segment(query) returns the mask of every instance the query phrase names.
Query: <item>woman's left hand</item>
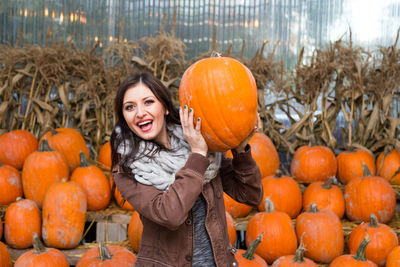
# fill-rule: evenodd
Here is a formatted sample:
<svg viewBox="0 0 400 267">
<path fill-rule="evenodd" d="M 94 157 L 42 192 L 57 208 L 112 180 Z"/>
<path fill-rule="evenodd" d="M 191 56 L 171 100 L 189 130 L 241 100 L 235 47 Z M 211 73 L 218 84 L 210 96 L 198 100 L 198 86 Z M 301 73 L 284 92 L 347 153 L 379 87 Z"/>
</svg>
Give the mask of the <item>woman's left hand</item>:
<svg viewBox="0 0 400 267">
<path fill-rule="evenodd" d="M 238 153 L 243 152 L 248 143 L 252 137 L 258 130 L 262 128 L 262 122 L 260 118 L 258 113 L 257 112 L 257 116 L 254 128 L 253 129 L 249 135 L 235 148 L 233 150 Z"/>
</svg>

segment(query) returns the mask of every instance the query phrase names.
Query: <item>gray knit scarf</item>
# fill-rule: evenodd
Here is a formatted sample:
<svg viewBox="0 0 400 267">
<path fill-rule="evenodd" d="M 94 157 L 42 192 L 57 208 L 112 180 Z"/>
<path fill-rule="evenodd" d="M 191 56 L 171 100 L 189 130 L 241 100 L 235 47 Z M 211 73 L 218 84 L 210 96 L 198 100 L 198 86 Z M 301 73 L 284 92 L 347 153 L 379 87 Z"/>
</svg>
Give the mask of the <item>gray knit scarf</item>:
<svg viewBox="0 0 400 267">
<path fill-rule="evenodd" d="M 184 136 L 180 125 L 173 124 L 166 127 L 170 135 L 171 150 L 162 150 L 152 158 L 144 157 L 134 161 L 128 162 L 128 165 L 131 169 L 137 181 L 146 185 L 151 185 L 162 191 L 167 191 L 169 187 L 175 180 L 175 175 L 185 164 L 191 151 L 190 147 Z M 221 161 L 222 153 L 216 152 L 210 152 L 206 155 L 210 162 L 210 164 L 205 173 L 204 178 L 204 183 L 207 183 L 217 176 Z M 117 152 L 122 155 L 126 155 L 130 154 L 132 150 L 132 146 L 128 140 L 124 140 L 118 147 Z M 140 141 L 138 152 L 139 155 L 143 154 L 150 155 L 155 148 L 145 148 L 145 143 Z M 121 129 L 117 126 L 116 131 L 117 135 L 121 133 Z"/>
</svg>

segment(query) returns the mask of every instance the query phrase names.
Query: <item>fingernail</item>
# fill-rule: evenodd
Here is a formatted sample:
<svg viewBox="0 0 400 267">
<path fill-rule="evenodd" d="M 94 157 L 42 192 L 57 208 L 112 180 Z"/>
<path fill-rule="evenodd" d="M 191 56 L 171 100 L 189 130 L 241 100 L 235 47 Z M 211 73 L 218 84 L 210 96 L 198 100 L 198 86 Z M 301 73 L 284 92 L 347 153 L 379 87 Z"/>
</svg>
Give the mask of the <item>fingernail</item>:
<svg viewBox="0 0 400 267">
<path fill-rule="evenodd" d="M 184 109 L 187 109 L 187 107 L 188 106 L 184 105 Z"/>
<path fill-rule="evenodd" d="M 192 112 L 194 110 L 191 108 L 190 107 L 189 112 Z"/>
<path fill-rule="evenodd" d="M 197 121 L 200 121 L 200 118 L 198 118 Z"/>
<path fill-rule="evenodd" d="M 181 109 L 180 105 L 178 110 L 182 110 Z"/>
</svg>

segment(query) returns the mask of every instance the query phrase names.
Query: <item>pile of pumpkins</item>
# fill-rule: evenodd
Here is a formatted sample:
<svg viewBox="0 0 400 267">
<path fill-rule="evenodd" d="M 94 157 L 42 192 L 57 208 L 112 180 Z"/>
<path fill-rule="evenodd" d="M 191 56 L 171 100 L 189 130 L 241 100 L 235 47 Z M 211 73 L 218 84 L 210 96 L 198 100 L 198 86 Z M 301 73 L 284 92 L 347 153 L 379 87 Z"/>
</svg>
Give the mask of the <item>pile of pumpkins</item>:
<svg viewBox="0 0 400 267">
<path fill-rule="evenodd" d="M 4 231 L 4 241 L 10 247 L 17 249 L 25 249 L 35 247 L 19 256 L 14 266 L 25 266 L 26 262 L 53 261 L 54 266 L 69 266 L 67 259 L 60 249 L 69 249 L 77 247 L 81 242 L 85 225 L 87 211 L 98 211 L 104 209 L 110 205 L 112 190 L 112 179 L 107 178 L 111 165 L 111 148 L 109 142 L 105 143 L 100 149 L 97 163 L 91 165 L 88 148 L 83 137 L 77 130 L 70 128 L 58 128 L 47 132 L 38 140 L 33 134 L 26 130 L 13 130 L 0 136 L 0 205 L 7 205 L 3 223 L 0 216 L 0 240 Z M 100 244 L 99 248 L 94 248 L 87 251 L 79 261 L 77 266 L 85 266 L 99 257 L 103 261 L 111 260 L 123 262 L 122 266 L 131 266 L 136 259 L 136 255 L 124 247 Z M 0 266 L 12 266 L 10 255 L 5 244 L 0 241 Z M 123 208 L 132 210 L 133 208 L 122 202 L 119 190 L 114 190 L 114 195 L 117 201 Z"/>
</svg>

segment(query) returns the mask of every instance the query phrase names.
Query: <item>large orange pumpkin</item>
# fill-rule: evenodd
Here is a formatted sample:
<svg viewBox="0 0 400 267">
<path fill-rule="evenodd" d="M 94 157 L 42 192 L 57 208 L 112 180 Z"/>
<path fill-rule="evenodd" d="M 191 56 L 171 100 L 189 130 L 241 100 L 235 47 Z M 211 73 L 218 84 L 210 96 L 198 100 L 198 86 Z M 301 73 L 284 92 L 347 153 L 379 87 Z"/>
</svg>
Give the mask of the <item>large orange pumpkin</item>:
<svg viewBox="0 0 400 267">
<path fill-rule="evenodd" d="M 256 239 L 250 246 L 247 250 L 242 249 L 238 249 L 236 255 L 235 253 L 235 258 L 237 261 L 239 266 L 242 267 L 268 267 L 268 265 L 264 259 L 262 257 L 255 253 L 255 250 L 262 240 L 262 235 L 259 235 Z"/>
<path fill-rule="evenodd" d="M 195 118 L 201 118 L 201 130 L 210 150 L 223 152 L 236 147 L 253 131 L 257 118 L 257 89 L 255 80 L 249 69 L 236 59 L 225 57 L 212 57 L 200 60 L 191 65 L 184 73 L 182 77 L 179 89 L 179 98 L 180 106 L 187 106 L 194 109 Z"/>
<path fill-rule="evenodd" d="M 14 130 L 0 135 L 0 163 L 4 165 L 8 165 L 12 166 L 17 169 L 22 169 L 24 161 L 28 155 L 37 150 L 38 146 L 38 142 L 36 138 L 33 134 L 26 130 Z"/>
<path fill-rule="evenodd" d="M 110 140 L 102 145 L 99 151 L 98 158 L 99 166 L 107 170 L 110 170 L 111 168 L 112 163 L 111 158 L 111 149 Z"/>
<path fill-rule="evenodd" d="M 286 213 L 274 210 L 273 202 L 268 197 L 265 202 L 266 211 L 257 213 L 249 220 L 245 236 L 246 247 L 249 247 L 261 233 L 264 236 L 261 242 L 254 251 L 263 258 L 269 264 L 273 263 L 279 257 L 286 255 L 294 254 L 297 247 L 297 240 L 292 221 L 290 217 Z"/>
<path fill-rule="evenodd" d="M 64 249 L 68 249 L 76 247 L 81 240 L 85 224 L 85 219 L 87 208 L 87 202 L 85 192 L 76 182 L 64 180 L 54 184 L 49 187 L 45 195 L 42 212 L 42 234 L 45 244 L 52 247 Z"/>
<path fill-rule="evenodd" d="M 131 246 L 134 252 L 138 253 L 139 251 L 140 245 L 143 229 L 143 225 L 138 212 L 134 211 L 132 214 L 130 221 L 128 225 L 128 239 Z"/>
<path fill-rule="evenodd" d="M 396 246 L 390 253 L 386 259 L 386 267 L 396 267 L 400 266 L 400 246 Z"/>
<path fill-rule="evenodd" d="M 346 184 L 354 178 L 363 176 L 363 166 L 362 168 L 363 162 L 367 166 L 371 174 L 374 175 L 376 174 L 376 170 L 375 161 L 372 155 L 367 151 L 359 149 L 344 151 L 337 155 L 337 162 L 338 166 L 337 175 L 338 179 L 343 183 Z"/>
<path fill-rule="evenodd" d="M 390 183 L 395 184 L 400 184 L 400 150 L 396 149 L 392 149 L 386 156 L 384 152 L 380 153 L 377 159 L 376 166 L 378 170 L 377 175 L 382 177 L 388 180 Z"/>
<path fill-rule="evenodd" d="M 345 203 L 344 196 L 342 190 L 338 186 L 333 184 L 335 178 L 329 178 L 324 182 L 320 181 L 309 184 L 304 191 L 303 196 L 303 208 L 305 211 L 309 211 L 310 204 L 314 202 L 319 210 L 324 209 L 328 209 L 334 212 L 339 218 L 343 217 L 345 210 Z"/>
<path fill-rule="evenodd" d="M 252 207 L 242 203 L 238 202 L 232 198 L 227 194 L 224 191 L 223 194 L 224 202 L 225 206 L 225 210 L 234 218 L 239 218 L 246 217 L 250 213 L 253 208 Z"/>
<path fill-rule="evenodd" d="M 68 163 L 71 172 L 80 165 L 80 158 L 79 153 L 82 151 L 89 160 L 89 153 L 88 148 L 84 139 L 82 135 L 76 130 L 72 128 L 58 128 L 47 132 L 41 137 L 39 142 L 46 138 L 51 148 L 60 152 L 64 156 Z"/>
<path fill-rule="evenodd" d="M 36 233 L 41 238 L 41 213 L 37 205 L 33 200 L 18 198 L 17 201 L 9 205 L 6 211 L 5 216 L 4 232 L 6 243 L 10 246 L 14 248 L 21 249 L 27 248 L 32 246 L 33 242 L 33 234 Z"/>
<path fill-rule="evenodd" d="M 360 222 L 364 221 L 365 222 L 369 221 L 370 215 L 373 212 L 377 217 L 379 222 L 384 223 L 388 222 L 394 215 L 396 210 L 396 195 L 393 188 L 387 180 L 378 176 L 367 176 L 365 177 L 360 177 L 354 178 L 346 185 L 344 194 L 346 209 L 345 208 L 346 215 L 351 221 Z"/>
<path fill-rule="evenodd" d="M 396 234 L 393 229 L 389 226 L 384 224 L 378 223 L 376 216 L 372 213 L 370 216 L 370 223 L 362 223 L 354 228 L 350 234 L 348 240 L 348 247 L 351 254 L 355 254 L 360 244 L 367 234 L 370 236 L 370 241 L 366 249 L 366 258 L 374 262 L 379 266 L 385 266 L 386 258 L 389 254 L 398 244 L 398 239 Z"/>
<path fill-rule="evenodd" d="M 11 256 L 9 251 L 7 247 L 4 243 L 0 241 L 0 267 L 11 267 L 13 266 Z"/>
<path fill-rule="evenodd" d="M 38 266 L 45 267 L 68 267 L 70 266 L 66 257 L 61 251 L 55 248 L 45 248 L 37 235 L 34 235 L 33 240 L 33 247 L 35 248 L 24 253 L 19 257 L 15 263 L 14 267 L 34 267 Z"/>
<path fill-rule="evenodd" d="M 73 171 L 70 180 L 78 183 L 86 193 L 87 201 L 87 209 L 91 211 L 95 211 L 105 209 L 109 205 L 111 197 L 111 191 L 110 187 L 109 182 L 105 174 L 97 166 L 89 164 L 86 157 L 82 151 L 80 154 L 81 160 L 81 164 Z"/>
<path fill-rule="evenodd" d="M 0 205 L 7 205 L 15 201 L 18 197 L 22 197 L 23 193 L 21 176 L 19 171 L 13 167 L 8 165 L 2 166 L 0 163 Z"/>
<path fill-rule="evenodd" d="M 137 256 L 127 249 L 121 246 L 115 245 L 105 245 L 104 243 L 100 243 L 99 248 L 92 248 L 85 252 L 84 254 L 78 262 L 76 267 L 93 267 L 97 266 L 112 267 L 132 267 L 136 261 Z"/>
<path fill-rule="evenodd" d="M 42 140 L 39 150 L 29 155 L 26 160 L 22 172 L 22 182 L 25 198 L 34 200 L 41 208 L 45 193 L 51 184 L 61 181 L 64 178 L 69 178 L 69 170 L 68 165 L 63 155 L 57 151 L 51 149 L 46 140 Z"/>
<path fill-rule="evenodd" d="M 310 183 L 316 181 L 325 181 L 330 177 L 335 175 L 337 171 L 337 165 L 336 158 L 332 150 L 327 147 L 323 146 L 301 146 L 294 153 L 290 168 L 292 176 L 298 181 Z"/>
<path fill-rule="evenodd" d="M 249 143 L 251 146 L 251 154 L 253 158 L 256 162 L 260 170 L 262 178 L 269 176 L 274 175 L 277 170 L 279 169 L 280 161 L 277 151 L 273 143 L 269 137 L 262 133 L 256 132 L 249 141 Z M 231 158 L 233 157 L 232 153 L 230 150 L 226 153 L 226 157 Z"/>
<path fill-rule="evenodd" d="M 303 236 L 303 241 L 305 248 L 306 246 L 305 256 L 315 261 L 322 263 L 329 263 L 338 256 L 342 255 L 344 247 L 344 235 L 342 225 L 336 214 L 329 210 L 318 210 L 314 203 L 310 206 L 310 211 L 301 213 L 297 218 L 295 224 L 297 237 L 300 241 L 301 236 Z"/>
</svg>

